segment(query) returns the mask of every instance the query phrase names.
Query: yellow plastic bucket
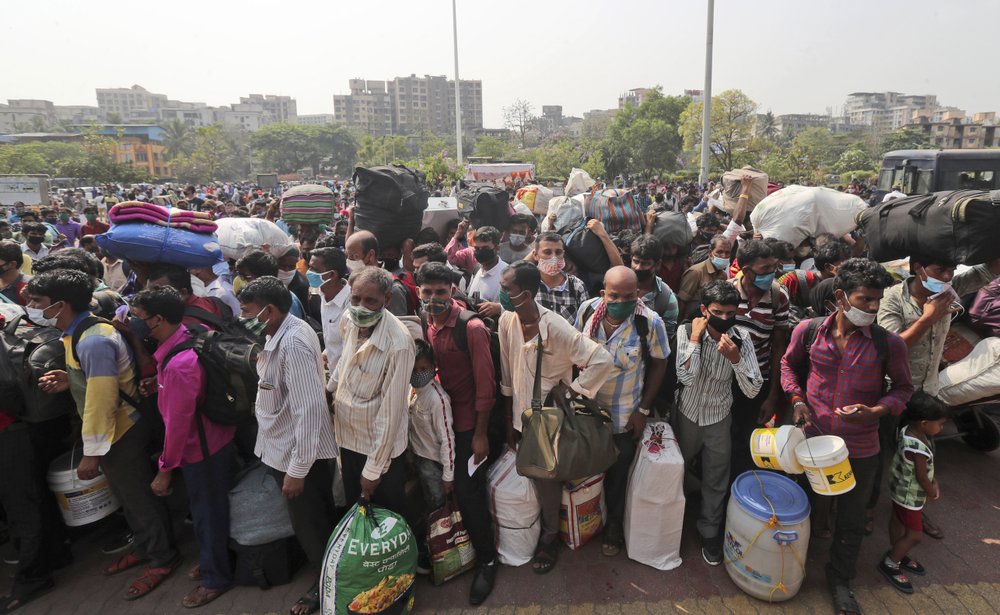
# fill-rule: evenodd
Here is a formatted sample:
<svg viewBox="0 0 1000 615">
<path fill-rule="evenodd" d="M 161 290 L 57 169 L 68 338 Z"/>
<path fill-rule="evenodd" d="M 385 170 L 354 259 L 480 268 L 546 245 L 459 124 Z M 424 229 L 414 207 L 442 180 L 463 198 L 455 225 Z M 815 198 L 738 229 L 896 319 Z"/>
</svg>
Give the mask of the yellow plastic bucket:
<svg viewBox="0 0 1000 615">
<path fill-rule="evenodd" d="M 803 466 L 805 473 L 814 492 L 821 495 L 834 496 L 846 493 L 853 489 L 856 483 L 849 460 L 849 452 L 843 439 L 836 436 L 825 435 L 809 438 L 796 446 L 795 453 L 799 463 Z"/>
<path fill-rule="evenodd" d="M 752 458 L 756 466 L 763 469 L 782 471 L 791 474 L 801 474 L 805 471 L 797 459 L 795 452 L 797 445 L 805 440 L 802 431 L 789 424 L 778 428 L 759 428 L 754 430 L 750 439 L 750 445 Z"/>
</svg>

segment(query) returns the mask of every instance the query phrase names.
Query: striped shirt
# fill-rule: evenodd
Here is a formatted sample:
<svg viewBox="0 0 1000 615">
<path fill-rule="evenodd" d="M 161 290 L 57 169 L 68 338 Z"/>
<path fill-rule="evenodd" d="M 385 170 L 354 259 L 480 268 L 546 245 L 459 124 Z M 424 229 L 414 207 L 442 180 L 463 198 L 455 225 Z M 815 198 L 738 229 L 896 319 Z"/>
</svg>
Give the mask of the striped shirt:
<svg viewBox="0 0 1000 615">
<path fill-rule="evenodd" d="M 377 480 L 387 471 L 392 460 L 405 452 L 407 445 L 409 384 L 415 359 L 415 348 L 412 337 L 404 324 L 387 309 L 367 340 L 359 340 L 360 329 L 348 318 L 342 318 L 343 336 L 343 351 L 334 374 L 336 385 L 334 422 L 339 445 L 344 449 L 368 456 L 362 476 L 369 480 Z"/>
<path fill-rule="evenodd" d="M 891 463 L 891 471 L 889 481 L 890 500 L 906 509 L 915 510 L 921 510 L 926 502 L 927 494 L 917 479 L 915 460 L 906 459 L 906 453 L 913 455 L 923 455 L 926 459 L 926 471 L 928 480 L 933 482 L 935 475 L 933 449 L 917 437 L 907 433 L 908 428 L 904 426 L 899 433 L 897 449 Z"/>
<path fill-rule="evenodd" d="M 679 315 L 679 306 L 676 294 L 658 277 L 654 277 L 654 289 L 642 296 L 641 299 L 645 306 L 658 313 L 662 318 L 669 338 L 673 340 L 676 333 Z"/>
<path fill-rule="evenodd" d="M 718 351 L 718 342 L 712 338 L 706 329 L 697 345 L 690 341 L 691 329 L 684 325 L 677 336 L 677 376 L 680 387 L 678 409 L 686 417 L 699 426 L 709 426 L 723 420 L 730 414 L 733 402 L 733 377 L 745 397 L 754 398 L 764 384 L 749 333 L 739 327 L 733 327 L 728 334 L 734 341 L 739 340 L 741 360 L 735 365 Z"/>
<path fill-rule="evenodd" d="M 138 399 L 138 390 L 131 350 L 121 334 L 109 324 L 101 323 L 94 325 L 82 333 L 77 348 L 79 363 L 74 359 L 71 344 L 73 333 L 83 320 L 91 316 L 90 311 L 79 314 L 64 333 L 63 338 L 67 374 L 71 392 L 82 420 L 83 454 L 87 456 L 103 456 L 139 419 L 139 412 L 121 398 L 120 391 L 134 399 Z"/>
<path fill-rule="evenodd" d="M 305 478 L 316 459 L 328 459 L 336 456 L 336 447 L 324 391 L 323 367 L 318 340 L 315 333 L 305 322 L 288 313 L 275 334 L 268 337 L 258 358 L 257 369 L 259 377 L 256 405 L 256 414 L 259 425 L 255 453 L 265 464 L 294 478 Z"/>
<path fill-rule="evenodd" d="M 772 334 L 775 329 L 788 329 L 790 305 L 787 289 L 779 284 L 773 284 L 770 290 L 764 292 L 752 309 L 740 283 L 743 278 L 742 273 L 730 281 L 737 289 L 742 298 L 737 313 L 738 325 L 746 330 L 752 340 L 761 372 L 765 378 L 769 377 L 772 351 Z M 776 299 L 776 306 L 771 303 Z"/>
<path fill-rule="evenodd" d="M 640 407 L 647 368 L 642 352 L 642 347 L 633 314 L 608 337 L 602 323 L 596 323 L 594 340 L 603 345 L 612 357 L 614 368 L 608 379 L 594 398 L 601 407 L 608 410 L 612 418 L 612 431 L 617 434 L 623 431 L 632 413 Z M 670 353 L 669 344 L 663 319 L 643 304 L 640 309 L 647 319 L 648 325 L 647 341 L 650 359 L 666 359 Z M 595 298 L 584 303 L 579 310 L 575 325 L 577 329 L 585 333 L 591 330 L 593 321 L 597 316 L 597 307 L 602 298 Z M 583 321 L 589 306 L 594 306 L 594 313 Z"/>
<path fill-rule="evenodd" d="M 410 387 L 409 402 L 409 448 L 415 455 L 438 462 L 443 466 L 442 481 L 451 482 L 454 478 L 455 446 L 450 399 L 447 394 L 435 379 L 421 389 Z"/>
</svg>

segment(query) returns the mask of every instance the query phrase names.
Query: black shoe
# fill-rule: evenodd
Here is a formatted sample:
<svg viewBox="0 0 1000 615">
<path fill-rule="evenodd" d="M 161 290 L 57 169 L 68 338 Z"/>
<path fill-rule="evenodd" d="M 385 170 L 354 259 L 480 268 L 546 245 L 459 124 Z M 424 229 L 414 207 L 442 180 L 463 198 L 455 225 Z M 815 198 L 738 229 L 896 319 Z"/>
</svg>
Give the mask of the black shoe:
<svg viewBox="0 0 1000 615">
<path fill-rule="evenodd" d="M 116 554 L 124 551 L 132 545 L 134 539 L 134 535 L 130 528 L 112 535 L 102 546 L 101 552 L 106 555 Z"/>
<path fill-rule="evenodd" d="M 475 606 L 483 603 L 489 595 L 494 587 L 497 570 L 499 565 L 495 558 L 491 563 L 479 565 L 472 583 L 469 600 L 471 605 Z"/>
<path fill-rule="evenodd" d="M 712 566 L 719 566 L 723 561 L 723 550 L 720 536 L 713 538 L 702 538 L 702 555 L 705 562 Z"/>
</svg>

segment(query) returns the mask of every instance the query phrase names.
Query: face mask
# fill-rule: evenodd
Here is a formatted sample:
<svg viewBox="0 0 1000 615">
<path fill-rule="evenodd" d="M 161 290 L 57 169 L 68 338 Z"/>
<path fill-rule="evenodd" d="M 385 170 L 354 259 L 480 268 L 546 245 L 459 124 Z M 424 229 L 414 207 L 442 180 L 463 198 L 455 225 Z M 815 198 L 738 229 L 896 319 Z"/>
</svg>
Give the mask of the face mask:
<svg viewBox="0 0 1000 615">
<path fill-rule="evenodd" d="M 635 299 L 630 301 L 611 303 L 606 303 L 607 313 L 613 320 L 620 322 L 625 321 L 629 316 L 635 312 L 637 302 Z"/>
<path fill-rule="evenodd" d="M 451 306 L 451 301 L 443 299 L 430 299 L 428 300 L 422 300 L 422 302 L 425 312 L 430 315 L 434 316 L 442 314 L 449 310 Z"/>
<path fill-rule="evenodd" d="M 937 294 L 942 292 L 948 288 L 949 284 L 935 278 L 928 276 L 926 280 L 921 280 L 922 284 L 926 290 L 932 294 Z"/>
<path fill-rule="evenodd" d="M 653 278 L 654 271 L 651 269 L 647 269 L 643 270 L 634 270 L 637 278 L 640 283 L 648 281 Z"/>
<path fill-rule="evenodd" d="M 309 269 L 306 273 L 307 279 L 311 288 L 319 288 L 327 281 L 325 278 L 330 272 L 318 273 Z"/>
<path fill-rule="evenodd" d="M 559 257 L 553 257 L 538 261 L 538 267 L 541 272 L 547 275 L 553 276 L 559 274 L 563 269 L 565 265 L 564 259 Z"/>
<path fill-rule="evenodd" d="M 347 259 L 347 266 L 352 273 L 359 271 L 367 265 L 361 260 Z"/>
<path fill-rule="evenodd" d="M 59 219 L 62 223 L 65 223 L 69 221 L 69 216 L 67 215 L 61 215 L 60 214 Z"/>
<path fill-rule="evenodd" d="M 44 311 L 61 302 L 61 301 L 42 309 L 37 308 L 25 307 L 26 312 L 29 319 L 38 326 L 49 327 L 55 327 L 59 314 L 58 312 L 54 317 L 45 318 Z"/>
<path fill-rule="evenodd" d="M 755 278 L 753 283 L 757 288 L 762 290 L 766 290 L 770 289 L 774 279 L 775 275 L 772 271 L 772 273 L 764 275 L 755 274 Z"/>
<path fill-rule="evenodd" d="M 97 219 L 97 215 L 95 214 L 87 214 L 86 217 L 87 221 L 91 223 L 95 222 Z"/>
<path fill-rule="evenodd" d="M 262 335 L 267 326 L 267 321 L 260 320 L 260 316 L 266 308 L 263 308 L 256 316 L 248 318 L 241 317 L 239 320 L 246 330 L 256 336 Z"/>
<path fill-rule="evenodd" d="M 428 385 L 435 377 L 435 370 L 433 369 L 414 371 L 411 376 L 411 385 L 416 389 L 420 389 Z"/>
<path fill-rule="evenodd" d="M 524 245 L 526 240 L 526 235 L 518 234 L 509 234 L 509 242 L 512 247 L 519 247 Z"/>
<path fill-rule="evenodd" d="M 793 264 L 784 264 L 783 263 L 782 268 L 783 273 L 789 273 L 795 270 L 795 265 Z"/>
<path fill-rule="evenodd" d="M 496 257 L 496 251 L 491 248 L 483 248 L 474 248 L 474 257 L 477 262 L 481 264 L 488 264 L 493 262 Z"/>
<path fill-rule="evenodd" d="M 876 319 L 877 314 L 873 313 L 869 313 L 850 305 L 847 301 L 849 309 L 845 309 L 841 308 L 846 318 L 856 327 L 866 327 L 872 325 Z"/>
<path fill-rule="evenodd" d="M 42 238 L 37 236 L 28 236 L 27 239 L 27 243 L 30 245 L 40 245 L 42 242 Z"/>
<path fill-rule="evenodd" d="M 290 283 L 295 277 L 296 272 L 294 269 L 286 271 L 279 269 L 276 277 L 287 287 Z"/>
<path fill-rule="evenodd" d="M 736 317 L 726 319 L 710 314 L 708 317 L 708 325 L 721 334 L 728 332 L 732 327 L 736 325 Z"/>
<path fill-rule="evenodd" d="M 373 311 L 360 305 L 356 306 L 352 305 L 347 308 L 348 316 L 353 324 L 360 328 L 368 328 L 377 324 L 381 319 L 384 313 L 384 309 Z"/>
<path fill-rule="evenodd" d="M 718 270 L 724 270 L 728 269 L 729 265 L 729 258 L 717 257 L 712 256 L 711 259 L 712 265 Z"/>
<path fill-rule="evenodd" d="M 507 290 L 501 288 L 498 293 L 498 302 L 505 311 L 516 311 L 516 306 L 513 302 Z M 515 297 L 520 297 L 528 291 L 523 291 Z"/>
<path fill-rule="evenodd" d="M 191 275 L 190 279 L 193 295 L 200 297 L 204 297 L 208 294 L 204 283 L 200 279 L 193 275 Z"/>
</svg>

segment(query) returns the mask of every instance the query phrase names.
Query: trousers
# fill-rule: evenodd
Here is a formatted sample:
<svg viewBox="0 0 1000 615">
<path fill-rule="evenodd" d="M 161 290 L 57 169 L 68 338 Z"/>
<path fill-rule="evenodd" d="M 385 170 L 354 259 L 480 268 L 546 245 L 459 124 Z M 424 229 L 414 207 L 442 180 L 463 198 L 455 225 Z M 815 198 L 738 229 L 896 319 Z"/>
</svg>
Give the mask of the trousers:
<svg viewBox="0 0 1000 615">
<path fill-rule="evenodd" d="M 488 500 L 488 489 L 486 476 L 490 465 L 488 461 L 477 468 L 473 476 L 468 475 L 468 459 L 473 456 L 472 447 L 474 429 L 455 434 L 455 461 L 454 484 L 455 494 L 462 516 L 464 525 L 480 563 L 491 563 L 496 557 L 495 536 L 492 529 Z"/>
<path fill-rule="evenodd" d="M 725 514 L 730 476 L 731 453 L 733 448 L 731 434 L 732 414 L 728 415 L 725 419 L 711 425 L 699 426 L 678 411 L 676 421 L 676 435 L 686 467 L 690 465 L 691 461 L 700 455 L 702 472 L 701 479 L 701 507 L 696 526 L 702 538 L 709 539 L 717 537 L 721 532 Z"/>
<path fill-rule="evenodd" d="M 233 570 L 228 549 L 230 526 L 229 492 L 233 475 L 235 446 L 232 442 L 200 462 L 181 466 L 181 470 L 186 485 L 194 529 L 200 547 L 199 560 L 203 587 L 210 589 L 225 589 L 233 585 Z"/>
<path fill-rule="evenodd" d="M 636 450 L 636 443 L 631 432 L 625 432 L 613 435 L 614 443 L 618 450 L 618 457 L 615 463 L 606 471 L 604 479 L 604 491 L 609 523 L 623 524 L 629 474 Z"/>
<path fill-rule="evenodd" d="M 286 500 L 292 526 L 297 539 L 306 555 L 310 565 L 318 570 L 322 565 L 325 548 L 336 523 L 332 488 L 333 482 L 329 464 L 326 459 L 316 459 L 304 480 L 303 490 L 297 497 Z M 268 473 L 276 479 L 279 486 L 284 484 L 285 473 L 268 466 Z"/>
<path fill-rule="evenodd" d="M 881 461 L 878 454 L 867 458 L 849 458 L 856 482 L 855 488 L 844 494 L 835 496 L 836 500 L 833 522 L 834 533 L 830 551 L 830 558 L 826 568 L 827 581 L 832 584 L 846 584 L 856 576 L 856 565 L 864 533 L 866 506 L 872 493 Z"/>
</svg>

